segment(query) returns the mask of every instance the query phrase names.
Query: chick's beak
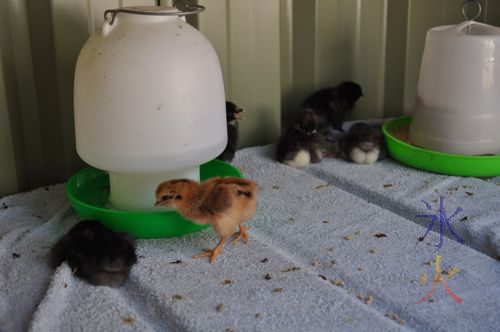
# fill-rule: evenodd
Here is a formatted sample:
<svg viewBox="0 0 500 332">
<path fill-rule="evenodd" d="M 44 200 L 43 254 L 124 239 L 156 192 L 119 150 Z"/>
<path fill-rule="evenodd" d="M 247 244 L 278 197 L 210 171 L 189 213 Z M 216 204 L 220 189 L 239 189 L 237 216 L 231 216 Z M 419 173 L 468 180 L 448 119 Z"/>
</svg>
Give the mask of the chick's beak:
<svg viewBox="0 0 500 332">
<path fill-rule="evenodd" d="M 155 207 L 156 207 L 162 206 L 162 201 L 160 201 L 162 200 L 158 201 L 155 203 Z"/>
<path fill-rule="evenodd" d="M 241 115 L 241 113 L 245 110 L 241 109 L 237 109 L 235 114 L 234 115 L 235 120 L 240 120 L 244 119 Z"/>
</svg>

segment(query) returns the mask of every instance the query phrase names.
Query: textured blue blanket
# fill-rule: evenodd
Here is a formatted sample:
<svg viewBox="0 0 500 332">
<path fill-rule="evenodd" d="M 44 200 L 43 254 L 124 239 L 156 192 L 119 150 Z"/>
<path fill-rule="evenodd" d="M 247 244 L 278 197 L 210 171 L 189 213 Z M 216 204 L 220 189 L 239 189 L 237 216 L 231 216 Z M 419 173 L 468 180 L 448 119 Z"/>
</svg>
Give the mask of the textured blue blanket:
<svg viewBox="0 0 500 332">
<path fill-rule="evenodd" d="M 244 149 L 238 152 L 234 163 L 261 186 L 258 211 L 251 223 L 249 244 L 227 245 L 213 266 L 206 260 L 193 260 L 190 256 L 216 244 L 217 238 L 212 229 L 180 238 L 138 241 L 139 262 L 133 269 L 129 280 L 119 289 L 92 286 L 74 278 L 65 263 L 54 272 L 47 267 L 48 252 L 56 240 L 77 222 L 78 218 L 67 202 L 62 184 L 0 199 L 0 272 L 0 330 L 66 331 L 71 330 L 100 331 L 156 330 L 219 331 L 327 331 L 354 330 L 387 331 L 405 329 L 445 331 L 497 331 L 500 324 L 500 181 L 443 176 L 413 170 L 388 159 L 369 166 L 354 164 L 335 159 L 327 159 L 304 170 L 297 170 L 273 161 L 273 146 Z M 443 217 L 443 243 L 439 249 L 440 196 L 450 226 L 465 242 L 461 245 L 452 234 Z M 420 243 L 432 219 L 416 215 L 437 215 L 434 227 Z M 432 289 L 436 273 L 436 256 L 441 272 L 432 294 L 419 303 Z M 449 219 L 459 207 L 463 210 Z"/>
</svg>

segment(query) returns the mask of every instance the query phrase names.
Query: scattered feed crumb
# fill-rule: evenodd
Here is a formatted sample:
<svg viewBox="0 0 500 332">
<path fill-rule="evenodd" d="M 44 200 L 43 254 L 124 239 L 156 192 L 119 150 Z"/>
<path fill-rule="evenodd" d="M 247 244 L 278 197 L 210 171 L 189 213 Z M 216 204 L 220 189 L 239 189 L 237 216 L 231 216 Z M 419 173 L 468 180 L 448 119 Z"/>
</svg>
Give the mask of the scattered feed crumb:
<svg viewBox="0 0 500 332">
<path fill-rule="evenodd" d="M 281 187 L 274 185 L 276 186 L 272 186 L 272 189 L 279 190 L 280 188 Z"/>
<path fill-rule="evenodd" d="M 352 317 L 348 317 L 343 319 L 345 320 L 344 321 L 345 323 L 350 325 L 354 323 L 355 321 L 356 320 Z"/>
<path fill-rule="evenodd" d="M 357 230 L 356 230 L 354 234 L 357 235 L 359 235 L 363 232 L 359 229 Z"/>
<path fill-rule="evenodd" d="M 464 217 L 459 220 L 461 221 L 465 221 L 469 220 L 469 217 L 467 216 Z"/>
<path fill-rule="evenodd" d="M 172 265 L 177 265 L 182 263 L 182 261 L 181 260 L 178 260 L 174 261 L 168 263 Z"/>
<path fill-rule="evenodd" d="M 224 331 L 227 332 L 236 332 L 232 329 L 228 328 Z"/>
<path fill-rule="evenodd" d="M 369 251 L 370 253 L 375 254 L 377 253 L 377 250 L 375 248 L 371 248 Z"/>
<path fill-rule="evenodd" d="M 393 187 L 393 184 L 384 184 L 383 187 L 386 188 Z"/>
<path fill-rule="evenodd" d="M 342 287 L 345 287 L 345 283 L 342 279 L 336 278 L 338 279 L 334 279 L 332 282 L 334 285 Z"/>
<path fill-rule="evenodd" d="M 432 266 L 433 262 L 432 260 L 428 260 L 426 263 L 426 265 Z"/>
<path fill-rule="evenodd" d="M 436 198 L 432 200 L 430 200 L 434 203 L 438 202 L 438 199 Z"/>
<path fill-rule="evenodd" d="M 326 281 L 327 279 L 327 277 L 323 275 L 319 275 L 320 278 Z"/>
<path fill-rule="evenodd" d="M 447 275 L 451 272 L 449 271 L 453 269 L 451 268 L 447 268 L 449 269 L 443 269 L 441 272 L 442 274 Z"/>
<path fill-rule="evenodd" d="M 173 295 L 172 296 L 172 300 L 177 301 L 181 300 L 184 298 L 179 294 L 175 294 Z"/>
<path fill-rule="evenodd" d="M 256 319 L 260 318 L 261 314 L 260 316 L 260 313 L 256 313 L 255 316 L 255 318 L 258 318 Z"/>
<path fill-rule="evenodd" d="M 333 246 L 331 247 L 330 247 L 326 250 L 330 251 L 334 251 L 335 249 L 335 247 Z"/>
<path fill-rule="evenodd" d="M 410 139 L 409 136 L 409 125 L 405 125 L 400 127 L 391 129 L 389 131 L 390 135 L 399 140 L 403 142 L 408 144 L 412 144 Z"/>
<path fill-rule="evenodd" d="M 141 255 L 137 257 L 140 259 L 144 259 L 146 257 L 142 255 Z"/>
<path fill-rule="evenodd" d="M 431 298 L 427 301 L 430 303 L 434 303 L 435 301 L 435 299 L 433 298 Z"/>
<path fill-rule="evenodd" d="M 388 313 L 386 313 L 385 316 L 388 317 L 394 321 L 395 321 L 401 325 L 404 325 L 405 323 L 405 321 L 400 318 L 396 313 L 392 312 Z"/>
<path fill-rule="evenodd" d="M 364 270 L 363 267 L 359 267 L 358 270 L 359 271 L 363 271 Z"/>
<path fill-rule="evenodd" d="M 353 239 L 352 235 L 350 234 L 343 237 L 344 240 L 348 240 L 349 241 Z"/>
<path fill-rule="evenodd" d="M 358 299 L 362 301 L 366 300 L 365 299 L 365 295 L 362 293 L 358 293 L 357 296 Z"/>
<path fill-rule="evenodd" d="M 378 238 L 383 238 L 388 236 L 384 233 L 377 233 L 373 235 Z"/>
<path fill-rule="evenodd" d="M 16 253 L 12 253 L 12 257 L 15 259 L 19 258 L 20 256 L 20 255 Z"/>
<path fill-rule="evenodd" d="M 135 318 L 133 316 L 129 315 L 126 316 L 122 318 L 123 323 L 129 325 L 134 323 L 135 322 Z"/>
<path fill-rule="evenodd" d="M 475 193 L 469 192 L 464 192 L 469 196 L 473 196 L 474 194 Z"/>
<path fill-rule="evenodd" d="M 371 305 L 373 303 L 374 299 L 373 295 L 368 295 L 368 297 L 366 301 L 367 306 L 368 305 Z"/>
<path fill-rule="evenodd" d="M 275 288 L 274 291 L 275 292 L 279 293 L 283 292 L 283 288 Z"/>
<path fill-rule="evenodd" d="M 231 280 L 225 280 L 221 283 L 224 285 L 228 285 L 231 284 Z"/>
<path fill-rule="evenodd" d="M 272 277 L 271 273 L 267 273 L 264 277 L 265 280 L 271 280 L 272 278 Z"/>
<path fill-rule="evenodd" d="M 329 186 L 329 184 L 325 184 L 323 185 L 319 185 L 313 188 L 315 190 L 324 188 Z"/>
<path fill-rule="evenodd" d="M 219 303 L 216 307 L 216 311 L 218 312 L 222 312 L 224 307 L 224 304 L 223 303 Z"/>
<path fill-rule="evenodd" d="M 284 272 L 282 273 L 290 272 L 294 272 L 300 270 L 300 268 L 298 267 L 292 267 L 285 269 L 280 272 Z"/>
<path fill-rule="evenodd" d="M 66 288 L 68 287 L 67 282 L 66 284 L 65 282 L 63 287 Z"/>
<path fill-rule="evenodd" d="M 336 260 L 333 260 L 329 263 L 333 266 L 336 265 Z"/>
<path fill-rule="evenodd" d="M 263 263 L 267 263 L 269 261 L 268 258 L 265 258 L 259 262 Z"/>
<path fill-rule="evenodd" d="M 317 267 L 319 265 L 319 261 L 315 259 L 311 264 L 312 266 Z"/>
<path fill-rule="evenodd" d="M 327 224 L 331 221 L 327 220 L 324 220 L 323 223 L 325 224 Z"/>
<path fill-rule="evenodd" d="M 418 237 L 418 241 L 420 242 L 424 240 L 424 237 L 420 236 L 422 237 Z"/>
</svg>

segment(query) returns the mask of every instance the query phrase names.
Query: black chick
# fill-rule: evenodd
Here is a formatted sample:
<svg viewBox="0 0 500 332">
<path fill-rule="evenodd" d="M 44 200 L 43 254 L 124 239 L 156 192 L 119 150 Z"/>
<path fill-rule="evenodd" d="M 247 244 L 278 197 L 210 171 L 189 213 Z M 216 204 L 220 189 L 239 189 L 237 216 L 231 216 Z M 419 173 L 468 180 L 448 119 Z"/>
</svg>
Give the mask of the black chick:
<svg viewBox="0 0 500 332">
<path fill-rule="evenodd" d="M 376 128 L 373 128 L 365 123 L 362 122 L 354 124 L 336 143 L 335 148 L 337 154 L 345 160 L 361 164 L 370 164 L 386 157 L 387 151 L 385 140 L 380 130 Z"/>
<path fill-rule="evenodd" d="M 226 101 L 226 111 L 227 125 L 228 141 L 225 150 L 216 158 L 230 163 L 233 159 L 236 151 L 238 147 L 239 133 L 239 126 L 237 121 L 241 119 L 240 113 L 244 111 L 243 110 L 230 101 Z"/>
<path fill-rule="evenodd" d="M 63 236 L 56 244 L 53 248 L 51 254 L 51 265 L 55 268 L 65 260 L 76 276 L 95 285 L 104 285 L 112 287 L 119 287 L 127 278 L 131 268 L 137 261 L 134 239 L 126 233 L 116 233 L 102 226 L 98 221 L 90 220 L 85 220 L 72 227 L 67 235 Z"/>
<path fill-rule="evenodd" d="M 300 112 L 294 125 L 287 130 L 284 135 L 281 136 L 277 146 L 276 157 L 278 161 L 296 168 L 303 168 L 309 165 L 309 163 L 316 163 L 320 162 L 323 156 L 324 137 L 317 131 L 317 120 L 314 112 L 309 109 L 303 109 Z"/>
<path fill-rule="evenodd" d="M 331 126 L 335 129 L 342 131 L 342 125 L 345 120 L 346 116 L 354 107 L 357 100 L 363 96 L 361 86 L 353 82 L 347 81 L 335 87 L 323 89 L 316 92 L 307 97 L 302 106 L 313 110 L 317 116 L 318 122 L 318 129 L 322 131 Z"/>
</svg>

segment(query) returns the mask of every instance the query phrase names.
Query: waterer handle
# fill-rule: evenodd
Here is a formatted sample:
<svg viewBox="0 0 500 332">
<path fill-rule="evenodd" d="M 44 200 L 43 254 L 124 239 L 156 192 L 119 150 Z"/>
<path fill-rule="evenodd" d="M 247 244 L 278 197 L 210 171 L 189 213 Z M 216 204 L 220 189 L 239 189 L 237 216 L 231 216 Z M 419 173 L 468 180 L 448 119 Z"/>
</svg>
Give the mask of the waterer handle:
<svg viewBox="0 0 500 332">
<path fill-rule="evenodd" d="M 174 12 L 167 12 L 157 11 L 155 12 L 151 11 L 135 10 L 137 9 L 132 10 L 127 8 L 119 8 L 106 10 L 104 13 L 104 17 L 105 21 L 108 21 L 108 16 L 110 13 L 111 19 L 108 24 L 113 25 L 115 18 L 116 14 L 120 12 L 132 14 L 144 15 L 155 16 L 184 16 L 188 15 L 197 14 L 205 10 L 205 7 L 200 5 L 186 5 L 185 9 Z"/>
<path fill-rule="evenodd" d="M 453 27 L 456 32 L 462 32 L 463 29 L 469 27 L 469 29 L 471 25 L 474 24 L 474 21 L 470 20 L 467 20 L 460 23 Z"/>
</svg>

